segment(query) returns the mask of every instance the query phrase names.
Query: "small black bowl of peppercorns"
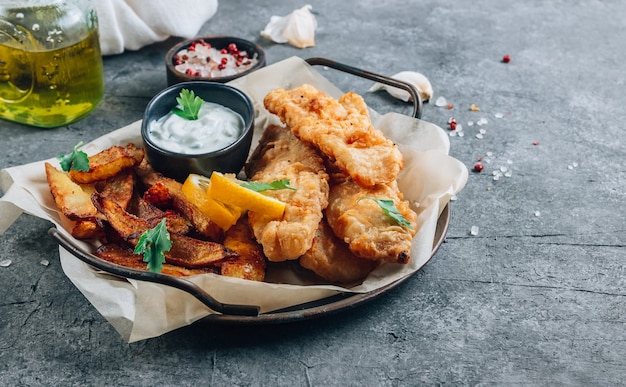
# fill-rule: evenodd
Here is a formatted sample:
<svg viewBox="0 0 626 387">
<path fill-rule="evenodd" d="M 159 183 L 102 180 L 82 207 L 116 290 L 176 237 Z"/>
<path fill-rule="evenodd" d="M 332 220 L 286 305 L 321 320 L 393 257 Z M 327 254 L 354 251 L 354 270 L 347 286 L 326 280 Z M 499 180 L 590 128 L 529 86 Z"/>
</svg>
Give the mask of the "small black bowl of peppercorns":
<svg viewBox="0 0 626 387">
<path fill-rule="evenodd" d="M 166 54 L 167 81 L 170 86 L 181 82 L 196 81 L 207 81 L 225 83 L 248 74 L 266 65 L 265 53 L 259 45 L 244 39 L 228 36 L 207 36 L 184 40 L 173 46 Z"/>
</svg>

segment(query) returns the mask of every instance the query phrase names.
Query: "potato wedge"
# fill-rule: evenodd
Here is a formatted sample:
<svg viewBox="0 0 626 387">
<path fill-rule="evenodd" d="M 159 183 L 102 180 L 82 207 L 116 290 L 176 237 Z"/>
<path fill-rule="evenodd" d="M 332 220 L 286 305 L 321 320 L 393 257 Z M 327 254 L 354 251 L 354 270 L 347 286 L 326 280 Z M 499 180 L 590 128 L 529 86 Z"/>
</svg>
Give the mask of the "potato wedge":
<svg viewBox="0 0 626 387">
<path fill-rule="evenodd" d="M 172 244 L 170 251 L 165 253 L 165 260 L 168 263 L 187 268 L 197 268 L 214 266 L 226 260 L 237 256 L 238 254 L 232 250 L 227 248 L 223 245 L 215 242 L 205 241 L 181 235 L 170 233 Z"/>
<path fill-rule="evenodd" d="M 147 266 L 141 255 L 134 254 L 132 250 L 123 248 L 115 244 L 110 243 L 104 244 L 97 248 L 94 255 L 102 259 L 115 264 L 138 270 L 146 270 Z M 163 264 L 161 273 L 179 277 L 210 273 L 216 273 L 216 268 L 205 268 L 189 269 L 165 263 Z"/>
<path fill-rule="evenodd" d="M 139 238 L 143 232 L 151 228 L 147 220 L 138 217 L 126 211 L 114 201 L 97 194 L 93 196 L 93 203 L 98 210 L 105 216 L 109 224 L 119 235 L 122 239 L 132 244 L 133 246 L 137 244 Z"/>
<path fill-rule="evenodd" d="M 222 262 L 220 274 L 226 276 L 258 281 L 263 281 L 265 277 L 266 261 L 263 255 L 261 247 L 256 241 L 248 224 L 247 217 L 241 217 L 238 222 L 227 230 L 225 234 L 224 246 L 238 253 L 238 257 L 232 258 Z"/>
<path fill-rule="evenodd" d="M 173 211 L 163 211 L 145 200 L 138 196 L 134 196 L 129 205 L 127 211 L 147 221 L 150 227 L 154 227 L 165 217 L 166 219 L 168 231 L 178 234 L 184 235 L 188 234 L 192 231 L 193 227 L 189 221 L 180 214 Z"/>
<path fill-rule="evenodd" d="M 57 169 L 49 163 L 45 163 L 45 168 L 48 184 L 57 206 L 66 217 L 72 220 L 85 219 L 93 219 L 97 216 L 98 212 L 91 200 L 91 195 L 83 190 L 80 185 L 74 182 L 68 174 Z"/>
<path fill-rule="evenodd" d="M 144 159 L 144 150 L 131 143 L 125 147 L 119 146 L 113 146 L 107 149 L 89 157 L 89 170 L 85 172 L 84 171 L 72 170 L 69 171 L 70 176 L 76 183 L 90 183 L 108 179 L 116 175 L 123 170 L 137 165 Z"/>
<path fill-rule="evenodd" d="M 123 208 L 126 209 L 134 193 L 134 173 L 129 169 L 122 171 L 118 174 L 106 180 L 100 194 L 102 196 L 110 199 L 114 201 Z"/>
<path fill-rule="evenodd" d="M 80 219 L 82 220 L 77 220 L 70 234 L 75 238 L 84 240 L 87 239 L 95 239 L 101 237 L 103 234 L 103 230 L 95 219 Z"/>
</svg>

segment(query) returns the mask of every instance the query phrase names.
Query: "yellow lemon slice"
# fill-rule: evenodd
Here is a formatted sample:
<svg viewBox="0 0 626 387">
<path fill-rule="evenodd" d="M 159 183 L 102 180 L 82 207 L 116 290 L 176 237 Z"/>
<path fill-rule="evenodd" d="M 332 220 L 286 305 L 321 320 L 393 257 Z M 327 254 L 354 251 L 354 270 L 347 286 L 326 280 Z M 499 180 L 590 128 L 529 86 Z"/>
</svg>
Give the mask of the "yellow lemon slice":
<svg viewBox="0 0 626 387">
<path fill-rule="evenodd" d="M 210 179 L 204 176 L 195 174 L 190 174 L 183 184 L 182 189 L 184 196 L 199 208 L 206 215 L 214 222 L 223 229 L 227 230 L 234 225 L 243 213 L 244 209 L 224 204 L 213 199 L 208 193 L 211 184 Z"/>
<path fill-rule="evenodd" d="M 285 209 L 285 203 L 276 199 L 255 191 L 242 187 L 234 175 L 227 175 L 217 172 L 213 172 L 210 179 L 209 196 L 213 199 L 220 202 L 234 206 L 243 208 L 261 214 L 269 218 L 281 218 Z"/>
</svg>

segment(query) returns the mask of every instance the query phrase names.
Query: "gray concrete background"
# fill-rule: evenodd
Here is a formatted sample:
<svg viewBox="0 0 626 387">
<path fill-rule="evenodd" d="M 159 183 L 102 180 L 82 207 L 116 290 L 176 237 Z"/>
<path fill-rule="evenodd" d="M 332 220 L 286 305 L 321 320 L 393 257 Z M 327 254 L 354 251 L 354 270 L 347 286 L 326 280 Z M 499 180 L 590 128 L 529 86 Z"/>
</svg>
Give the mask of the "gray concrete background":
<svg viewBox="0 0 626 387">
<path fill-rule="evenodd" d="M 231 326 L 195 325 L 152 339 L 128 345 L 62 274 L 56 244 L 46 234 L 51 224 L 24 214 L 0 239 L 0 257 L 12 259 L 12 266 L 0 269 L 0 385 L 391 385 L 623 385 L 626 372 L 626 209 L 626 181 L 624 128 L 626 41 L 626 5 L 621 1 L 375 1 L 343 2 L 311 0 L 319 24 L 316 47 L 301 50 L 268 42 L 258 36 L 271 15 L 283 15 L 303 5 L 284 0 L 250 2 L 234 0 L 221 2 L 217 15 L 202 28 L 200 34 L 226 34 L 256 40 L 266 49 L 269 64 L 294 55 L 305 57 L 322 56 L 388 75 L 404 70 L 418 70 L 429 77 L 438 96 L 445 96 L 455 107 L 451 111 L 426 104 L 423 119 L 445 127 L 450 115 L 463 125 L 464 137 L 451 137 L 451 154 L 471 168 L 479 157 L 491 159 L 482 173 L 470 173 L 468 184 L 451 206 L 452 218 L 446 242 L 430 263 L 409 281 L 369 304 L 338 314 L 304 322 L 271 326 Z M 141 118 L 148 99 L 166 85 L 162 56 L 175 38 L 140 50 L 105 58 L 106 94 L 97 110 L 82 121 L 58 129 L 40 130 L 1 121 L 0 169 L 51 157 L 70 149 L 79 140 L 88 141 Z M 410 112 L 410 108 L 381 94 L 366 94 L 369 83 L 329 72 L 328 77 L 342 89 L 360 91 L 375 110 Z M 513 174 L 494 181 L 492 171 L 506 165 Z M 477 139 L 479 127 L 466 124 L 487 117 L 483 139 Z M 468 110 L 471 103 L 483 109 L 479 114 Z M 469 235 L 472 225 L 480 227 L 478 236 Z M 499 62 L 505 53 L 512 57 L 509 64 Z"/>
</svg>

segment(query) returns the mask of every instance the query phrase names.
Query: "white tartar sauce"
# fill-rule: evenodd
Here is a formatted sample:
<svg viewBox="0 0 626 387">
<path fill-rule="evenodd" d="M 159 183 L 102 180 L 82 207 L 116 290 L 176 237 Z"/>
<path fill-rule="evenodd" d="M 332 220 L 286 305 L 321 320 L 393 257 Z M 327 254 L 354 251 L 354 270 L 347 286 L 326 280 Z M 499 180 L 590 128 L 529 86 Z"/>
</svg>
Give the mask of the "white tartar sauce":
<svg viewBox="0 0 626 387">
<path fill-rule="evenodd" d="M 244 121 L 241 115 L 222 105 L 204 101 L 200 109 L 197 120 L 187 120 L 171 112 L 165 116 L 150 123 L 149 130 L 149 138 L 157 146 L 170 151 L 183 154 L 196 155 L 219 150 L 235 142 L 243 132 Z"/>
</svg>

